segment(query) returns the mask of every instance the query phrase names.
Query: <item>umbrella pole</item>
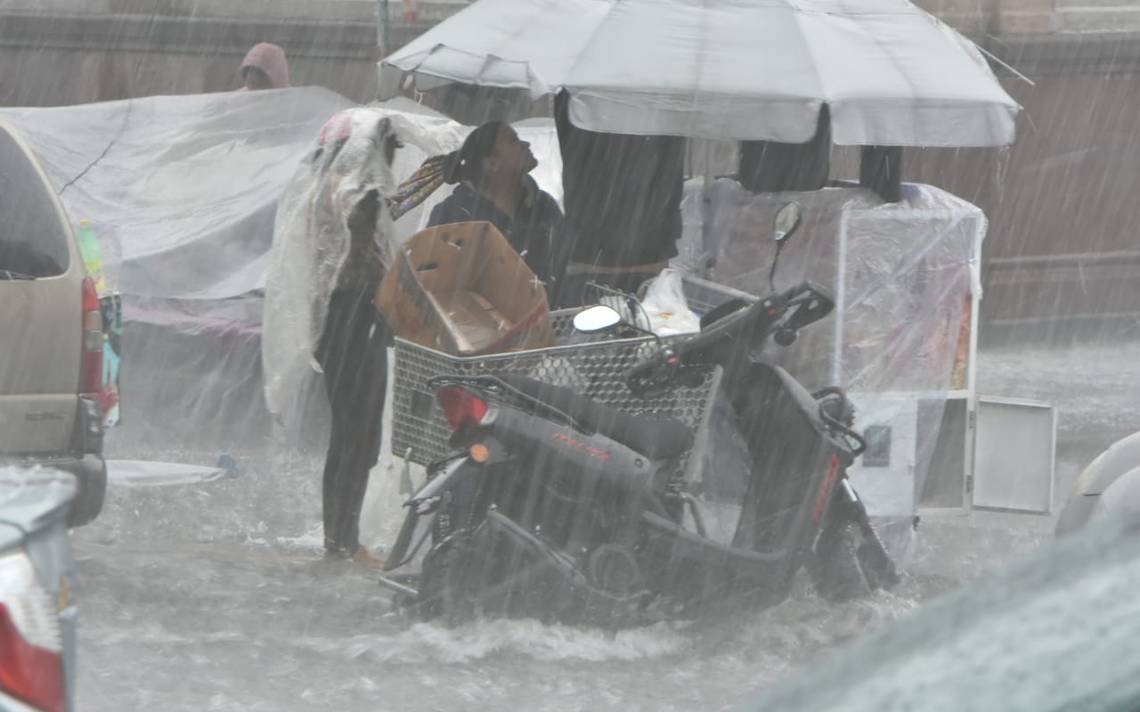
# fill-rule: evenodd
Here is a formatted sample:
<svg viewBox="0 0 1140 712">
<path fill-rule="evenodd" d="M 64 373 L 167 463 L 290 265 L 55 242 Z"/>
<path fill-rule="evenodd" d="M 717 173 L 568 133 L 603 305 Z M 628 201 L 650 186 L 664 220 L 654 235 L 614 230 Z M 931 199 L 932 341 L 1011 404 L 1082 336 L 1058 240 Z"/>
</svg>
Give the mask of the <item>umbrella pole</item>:
<svg viewBox="0 0 1140 712">
<path fill-rule="evenodd" d="M 377 44 L 381 58 L 385 57 L 390 51 L 390 24 L 389 5 L 388 0 L 377 0 Z"/>
<path fill-rule="evenodd" d="M 711 239 L 711 212 L 712 208 L 711 195 L 712 191 L 711 170 L 711 147 L 706 139 L 704 149 L 701 222 L 701 234 L 702 252 L 706 252 L 709 248 Z M 705 258 L 699 269 L 700 276 L 708 278 L 711 267 L 715 264 L 716 255 L 712 255 Z"/>
</svg>

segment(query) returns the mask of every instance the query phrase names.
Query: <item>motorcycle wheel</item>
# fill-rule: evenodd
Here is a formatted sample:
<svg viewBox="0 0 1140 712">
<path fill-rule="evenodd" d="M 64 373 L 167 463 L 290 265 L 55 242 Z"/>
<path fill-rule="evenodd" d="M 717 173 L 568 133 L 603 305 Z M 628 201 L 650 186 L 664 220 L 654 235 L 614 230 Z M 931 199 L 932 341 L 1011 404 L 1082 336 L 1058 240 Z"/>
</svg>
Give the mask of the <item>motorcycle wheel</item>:
<svg viewBox="0 0 1140 712">
<path fill-rule="evenodd" d="M 486 526 L 478 526 L 474 531 L 460 530 L 426 555 L 422 570 L 419 600 L 421 618 L 437 620 L 449 626 L 459 625 L 483 616 L 509 616 L 518 609 L 527 610 L 544 599 L 541 590 L 529 585 L 533 567 L 525 567 L 521 570 L 511 570 L 512 557 L 501 548 L 505 541 L 498 539 Z"/>
<path fill-rule="evenodd" d="M 424 558 L 417 601 L 419 617 L 424 620 L 438 620 L 449 626 L 461 624 L 474 618 L 476 613 L 464 591 L 469 558 L 469 536 L 460 532 L 448 541 L 432 549 Z"/>
<path fill-rule="evenodd" d="M 868 595 L 874 587 L 864 571 L 858 552 L 862 537 L 859 527 L 853 522 L 845 522 L 837 526 L 828 526 L 821 534 L 807 567 L 814 586 L 819 595 L 832 602 L 841 602 Z"/>
<path fill-rule="evenodd" d="M 861 567 L 872 589 L 890 589 L 899 583 L 900 578 L 894 564 L 884 552 L 881 546 L 874 546 L 869 542 L 864 540 L 863 544 L 858 547 L 857 556 Z"/>
</svg>

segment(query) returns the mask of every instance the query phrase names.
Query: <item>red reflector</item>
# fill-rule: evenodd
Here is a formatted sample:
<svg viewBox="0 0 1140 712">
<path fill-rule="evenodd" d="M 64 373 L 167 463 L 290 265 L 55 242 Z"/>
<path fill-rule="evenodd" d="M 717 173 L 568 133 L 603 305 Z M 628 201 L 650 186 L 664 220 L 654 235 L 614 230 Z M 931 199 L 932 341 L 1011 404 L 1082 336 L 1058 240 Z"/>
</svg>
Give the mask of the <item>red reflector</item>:
<svg viewBox="0 0 1140 712">
<path fill-rule="evenodd" d="M 0 604 L 0 689 L 43 712 L 65 712 L 65 692 L 62 661 L 58 654 L 33 645 L 26 641 L 15 626 L 9 614 L 7 606 Z"/>
<path fill-rule="evenodd" d="M 437 397 L 447 419 L 453 430 L 458 430 L 465 425 L 479 424 L 487 413 L 489 408 L 486 402 L 472 394 L 460 388 L 449 387 L 437 390 Z"/>
<path fill-rule="evenodd" d="M 819 523 L 828 505 L 828 499 L 832 489 L 837 479 L 840 465 L 840 461 L 836 455 L 832 455 L 825 477 L 817 494 L 816 500 L 812 512 L 813 520 Z"/>
<path fill-rule="evenodd" d="M 82 288 L 82 309 L 85 313 L 93 311 L 98 313 L 100 310 L 99 298 L 93 281 L 88 277 L 83 279 Z"/>
<path fill-rule="evenodd" d="M 82 288 L 82 334 L 80 383 L 79 392 L 85 394 L 97 394 L 102 391 L 103 381 L 103 343 L 102 320 L 99 299 L 93 281 L 89 278 L 84 278 Z"/>
</svg>

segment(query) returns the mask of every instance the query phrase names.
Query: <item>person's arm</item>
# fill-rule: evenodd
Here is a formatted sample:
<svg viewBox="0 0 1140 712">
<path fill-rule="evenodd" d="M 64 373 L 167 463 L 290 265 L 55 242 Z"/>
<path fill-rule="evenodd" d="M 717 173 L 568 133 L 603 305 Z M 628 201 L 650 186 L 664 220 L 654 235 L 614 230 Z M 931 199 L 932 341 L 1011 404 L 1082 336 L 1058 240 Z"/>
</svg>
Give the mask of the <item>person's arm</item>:
<svg viewBox="0 0 1140 712">
<path fill-rule="evenodd" d="M 373 189 L 366 192 L 350 211 L 345 221 L 349 232 L 349 257 L 342 272 L 350 272 L 349 279 L 354 283 L 377 284 L 383 279 L 385 266 L 383 262 L 381 246 L 377 239 L 377 224 L 380 207 L 380 198 L 378 190 Z"/>
<path fill-rule="evenodd" d="M 374 233 L 379 211 L 379 191 L 374 189 L 366 192 L 351 210 L 346 220 L 352 241 L 354 245 L 363 239 L 371 240 Z"/>
</svg>

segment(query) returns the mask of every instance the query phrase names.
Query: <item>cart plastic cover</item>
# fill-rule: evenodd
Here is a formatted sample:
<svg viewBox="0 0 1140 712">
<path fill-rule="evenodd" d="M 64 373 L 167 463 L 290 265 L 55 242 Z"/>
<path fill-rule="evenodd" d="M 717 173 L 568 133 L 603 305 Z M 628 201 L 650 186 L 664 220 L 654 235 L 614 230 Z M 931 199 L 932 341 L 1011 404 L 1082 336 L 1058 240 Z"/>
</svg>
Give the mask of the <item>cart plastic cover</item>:
<svg viewBox="0 0 1140 712">
<path fill-rule="evenodd" d="M 913 513 L 935 459 L 946 399 L 960 397 L 970 386 L 971 304 L 980 298 L 979 258 L 987 223 L 980 208 L 932 186 L 904 184 L 902 201 L 888 204 L 869 191 L 853 187 L 834 187 L 812 192 L 752 194 L 728 177 L 704 183 L 703 179 L 688 180 L 683 206 L 684 232 L 675 265 L 690 274 L 757 295 L 769 292 L 769 268 L 776 251 L 771 229 L 777 209 L 792 200 L 803 206 L 801 228 L 784 246 L 775 277 L 775 289 L 786 289 L 805 279 L 825 287 L 836 299 L 835 313 L 801 330 L 798 340 L 787 349 L 769 343 L 764 350 L 812 389 L 835 384 L 847 389 L 858 409 L 857 430 L 881 423 L 893 429 L 893 451 L 879 454 L 879 465 L 864 457 L 852 474 L 873 515 L 907 517 Z"/>
<path fill-rule="evenodd" d="M 980 297 L 979 253 L 987 224 L 981 209 L 936 187 L 906 183 L 900 203 L 886 203 L 866 189 L 838 187 L 809 192 L 752 194 L 730 178 L 712 180 L 706 192 L 702 179 L 688 180 L 683 208 L 684 232 L 675 266 L 718 283 L 755 294 L 769 292 L 768 272 L 776 250 L 771 230 L 776 211 L 789 200 L 801 203 L 803 219 L 798 232 L 783 248 L 774 284 L 780 290 L 807 279 L 827 288 L 836 299 L 835 315 L 802 330 L 796 345 L 780 351 L 785 364 L 810 385 L 838 385 L 859 392 L 944 392 L 966 388 L 961 338 L 970 299 Z"/>
</svg>

